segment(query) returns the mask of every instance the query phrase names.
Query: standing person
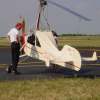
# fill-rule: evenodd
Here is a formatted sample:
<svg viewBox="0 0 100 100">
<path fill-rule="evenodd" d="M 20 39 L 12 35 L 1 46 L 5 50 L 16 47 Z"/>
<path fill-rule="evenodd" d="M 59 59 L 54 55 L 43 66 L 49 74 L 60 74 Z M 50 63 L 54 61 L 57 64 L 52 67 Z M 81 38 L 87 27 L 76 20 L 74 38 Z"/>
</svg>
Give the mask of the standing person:
<svg viewBox="0 0 100 100">
<path fill-rule="evenodd" d="M 23 25 L 22 23 L 17 23 L 14 28 L 11 29 L 8 33 L 8 38 L 11 44 L 11 53 L 12 59 L 12 63 L 8 68 L 7 72 L 10 73 L 13 71 L 15 74 L 19 74 L 21 73 L 17 71 L 17 66 L 19 61 L 20 49 L 19 36 L 19 31 L 22 29 Z"/>
</svg>

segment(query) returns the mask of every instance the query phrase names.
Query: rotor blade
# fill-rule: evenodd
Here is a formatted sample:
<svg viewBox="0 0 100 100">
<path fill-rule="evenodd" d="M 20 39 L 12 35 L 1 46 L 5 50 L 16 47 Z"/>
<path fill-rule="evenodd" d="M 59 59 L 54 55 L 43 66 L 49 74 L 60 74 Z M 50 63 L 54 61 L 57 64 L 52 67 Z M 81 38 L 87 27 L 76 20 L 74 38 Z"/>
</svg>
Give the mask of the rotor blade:
<svg viewBox="0 0 100 100">
<path fill-rule="evenodd" d="M 51 1 L 47 0 L 48 2 L 49 3 L 50 3 L 56 6 L 57 7 L 58 7 L 74 15 L 86 21 L 90 21 L 92 20 L 88 18 L 83 16 L 84 15 L 78 14 L 78 13 L 73 11 L 68 8 L 56 3 L 56 2 Z"/>
</svg>

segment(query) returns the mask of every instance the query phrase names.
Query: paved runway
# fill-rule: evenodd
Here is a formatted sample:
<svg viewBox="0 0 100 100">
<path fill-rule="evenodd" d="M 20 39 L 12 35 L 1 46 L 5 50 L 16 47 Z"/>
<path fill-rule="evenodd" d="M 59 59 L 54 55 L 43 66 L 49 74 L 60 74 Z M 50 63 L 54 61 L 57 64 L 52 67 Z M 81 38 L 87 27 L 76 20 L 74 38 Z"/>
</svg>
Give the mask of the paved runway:
<svg viewBox="0 0 100 100">
<path fill-rule="evenodd" d="M 5 69 L 7 68 L 0 68 L 0 81 L 3 80 L 30 80 L 34 78 L 39 78 L 37 79 L 41 78 L 40 79 L 46 78 L 49 79 L 53 79 L 61 77 L 68 78 L 72 77 L 76 77 L 89 78 L 100 77 L 100 67 L 97 66 L 93 67 L 83 67 L 85 68 L 81 67 L 83 68 L 78 72 L 70 70 L 66 68 L 59 67 L 57 66 L 56 68 L 52 68 L 51 66 L 51 68 L 47 68 L 43 65 L 38 65 L 38 66 L 34 64 L 35 65 L 20 65 L 19 64 L 18 69 L 21 73 L 21 75 L 14 75 L 14 73 L 9 74 L 7 73 L 6 73 Z"/>
<path fill-rule="evenodd" d="M 78 72 L 57 66 L 55 67 L 57 68 L 53 68 L 52 65 L 50 68 L 46 68 L 43 62 L 41 62 L 37 60 L 30 59 L 30 63 L 32 64 L 28 64 L 22 65 L 21 63 L 18 67 L 18 71 L 19 69 L 21 73 L 21 75 L 13 75 L 13 73 L 11 74 L 7 74 L 5 70 L 7 66 L 3 67 L 1 66 L 3 65 L 1 65 L 0 72 L 0 80 L 29 80 L 35 78 L 53 78 L 66 77 L 64 78 L 69 77 L 87 77 L 94 78 L 96 75 L 96 77 L 100 77 L 100 67 L 99 62 L 100 64 L 100 59 L 97 60 L 99 61 L 93 62 L 87 62 L 89 63 L 83 62 L 83 64 L 81 70 Z M 7 64 L 5 65 L 9 65 L 11 60 L 10 57 L 11 59 L 10 53 L 10 49 L 8 48 L 4 48 L 0 49 L 0 64 Z M 94 49 L 88 49 L 84 50 L 86 49 L 81 49 L 80 52 L 82 56 L 90 56 L 92 53 Z M 99 49 L 97 50 L 96 48 L 98 57 L 100 53 L 99 54 Z"/>
<path fill-rule="evenodd" d="M 0 64 L 10 64 L 11 62 L 11 57 L 10 48 L 0 48 Z M 88 57 L 92 55 L 94 50 L 95 51 L 97 52 L 97 56 L 100 57 L 100 48 L 78 48 L 82 57 L 85 56 L 83 57 Z M 100 61 L 99 62 L 100 59 L 97 59 L 99 60 L 95 63 L 99 63 Z"/>
</svg>

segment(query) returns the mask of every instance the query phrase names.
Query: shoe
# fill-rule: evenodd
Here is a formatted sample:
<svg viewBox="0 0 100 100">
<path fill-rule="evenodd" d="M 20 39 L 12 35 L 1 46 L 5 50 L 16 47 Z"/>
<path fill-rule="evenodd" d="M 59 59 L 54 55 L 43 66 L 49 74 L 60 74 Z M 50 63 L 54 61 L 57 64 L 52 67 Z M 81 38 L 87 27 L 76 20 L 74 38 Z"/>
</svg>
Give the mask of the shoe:
<svg viewBox="0 0 100 100">
<path fill-rule="evenodd" d="M 11 65 L 6 69 L 7 73 L 11 73 L 12 71 L 12 66 Z"/>
</svg>

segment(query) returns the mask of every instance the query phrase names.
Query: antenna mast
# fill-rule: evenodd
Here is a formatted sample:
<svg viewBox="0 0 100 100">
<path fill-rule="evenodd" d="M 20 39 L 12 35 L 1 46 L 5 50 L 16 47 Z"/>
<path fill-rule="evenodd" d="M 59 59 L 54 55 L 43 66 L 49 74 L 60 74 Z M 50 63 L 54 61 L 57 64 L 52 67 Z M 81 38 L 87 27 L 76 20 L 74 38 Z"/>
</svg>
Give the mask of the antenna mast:
<svg viewBox="0 0 100 100">
<path fill-rule="evenodd" d="M 39 30 L 40 30 L 40 21 L 42 12 L 44 8 L 47 4 L 47 1 L 45 0 L 39 0 L 39 7 L 37 19 L 36 26 L 36 30 L 34 31 Z M 35 35 L 35 47 L 37 43 L 36 42 L 36 38 L 37 40 L 36 36 L 36 32 Z"/>
<path fill-rule="evenodd" d="M 40 24 L 41 14 L 44 8 L 47 4 L 47 1 L 45 0 L 39 0 L 39 11 L 37 19 L 36 28 L 36 30 L 40 30 Z"/>
</svg>

